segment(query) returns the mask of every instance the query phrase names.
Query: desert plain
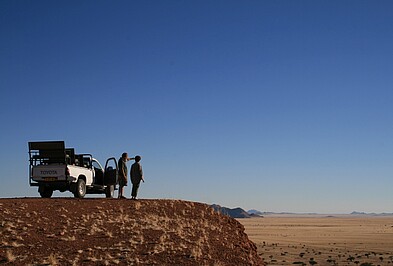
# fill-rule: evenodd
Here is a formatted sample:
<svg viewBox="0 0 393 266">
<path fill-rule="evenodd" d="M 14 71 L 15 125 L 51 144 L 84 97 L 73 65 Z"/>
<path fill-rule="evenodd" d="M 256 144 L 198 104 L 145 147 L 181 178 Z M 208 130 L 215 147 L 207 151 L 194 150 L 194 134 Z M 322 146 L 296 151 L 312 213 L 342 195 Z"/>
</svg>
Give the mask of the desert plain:
<svg viewBox="0 0 393 266">
<path fill-rule="evenodd" d="M 249 239 L 257 245 L 258 254 L 262 257 L 267 265 L 363 265 L 393 265 L 393 216 L 385 216 L 331 215 L 269 215 L 262 218 L 238 219 L 244 226 Z"/>
</svg>

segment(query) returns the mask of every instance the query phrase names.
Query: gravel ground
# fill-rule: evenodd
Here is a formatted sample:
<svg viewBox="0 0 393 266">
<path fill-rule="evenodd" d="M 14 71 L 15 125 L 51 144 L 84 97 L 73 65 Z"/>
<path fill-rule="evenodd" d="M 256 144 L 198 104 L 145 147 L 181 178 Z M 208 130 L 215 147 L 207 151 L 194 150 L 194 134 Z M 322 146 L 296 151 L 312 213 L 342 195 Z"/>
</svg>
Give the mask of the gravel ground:
<svg viewBox="0 0 393 266">
<path fill-rule="evenodd" d="M 263 265 L 262 259 L 258 256 L 256 245 L 248 239 L 243 227 L 238 221 L 214 212 L 208 205 L 177 200 L 137 200 L 53 198 L 49 199 L 31 198 L 21 199 L 0 199 L 0 264 L 9 265 Z"/>
</svg>

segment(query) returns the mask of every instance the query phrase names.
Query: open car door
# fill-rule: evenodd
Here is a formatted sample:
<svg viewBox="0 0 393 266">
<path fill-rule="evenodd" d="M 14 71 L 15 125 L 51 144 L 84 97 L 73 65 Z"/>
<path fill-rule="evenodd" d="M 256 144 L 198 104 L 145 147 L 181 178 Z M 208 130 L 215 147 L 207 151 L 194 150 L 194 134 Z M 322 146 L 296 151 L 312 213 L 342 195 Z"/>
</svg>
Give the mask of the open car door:
<svg viewBox="0 0 393 266">
<path fill-rule="evenodd" d="M 106 187 L 106 193 L 105 193 L 107 198 L 113 198 L 116 185 L 118 181 L 118 167 L 117 163 L 116 158 L 112 157 L 108 159 L 107 160 L 104 169 L 104 184 Z"/>
</svg>

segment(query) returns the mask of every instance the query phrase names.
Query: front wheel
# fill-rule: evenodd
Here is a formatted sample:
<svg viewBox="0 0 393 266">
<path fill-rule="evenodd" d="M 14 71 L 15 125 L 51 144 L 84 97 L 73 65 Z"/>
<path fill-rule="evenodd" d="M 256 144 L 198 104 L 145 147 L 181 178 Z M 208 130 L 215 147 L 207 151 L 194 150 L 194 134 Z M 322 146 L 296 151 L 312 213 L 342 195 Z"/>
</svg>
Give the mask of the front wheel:
<svg viewBox="0 0 393 266">
<path fill-rule="evenodd" d="M 106 186 L 105 192 L 106 198 L 113 198 L 114 196 L 114 189 L 115 191 L 114 185 L 107 185 L 107 188 Z"/>
<path fill-rule="evenodd" d="M 39 192 L 41 197 L 44 198 L 51 198 L 52 194 L 53 194 L 53 190 L 49 188 L 42 186 L 44 187 L 40 187 L 38 191 Z"/>
<path fill-rule="evenodd" d="M 77 198 L 83 198 L 85 196 L 86 192 L 86 184 L 84 180 L 82 179 L 78 179 L 76 186 L 75 193 L 74 191 L 74 196 Z"/>
</svg>

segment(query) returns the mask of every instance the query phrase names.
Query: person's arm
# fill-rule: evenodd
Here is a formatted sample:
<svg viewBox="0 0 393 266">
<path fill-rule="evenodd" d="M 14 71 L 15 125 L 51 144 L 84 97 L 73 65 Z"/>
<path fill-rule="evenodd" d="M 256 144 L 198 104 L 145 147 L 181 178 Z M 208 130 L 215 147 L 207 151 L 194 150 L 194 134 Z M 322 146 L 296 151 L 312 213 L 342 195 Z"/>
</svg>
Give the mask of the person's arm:
<svg viewBox="0 0 393 266">
<path fill-rule="evenodd" d="M 144 183 L 145 182 L 143 174 L 142 166 L 139 164 L 140 169 L 140 173 L 141 179 Z"/>
</svg>

